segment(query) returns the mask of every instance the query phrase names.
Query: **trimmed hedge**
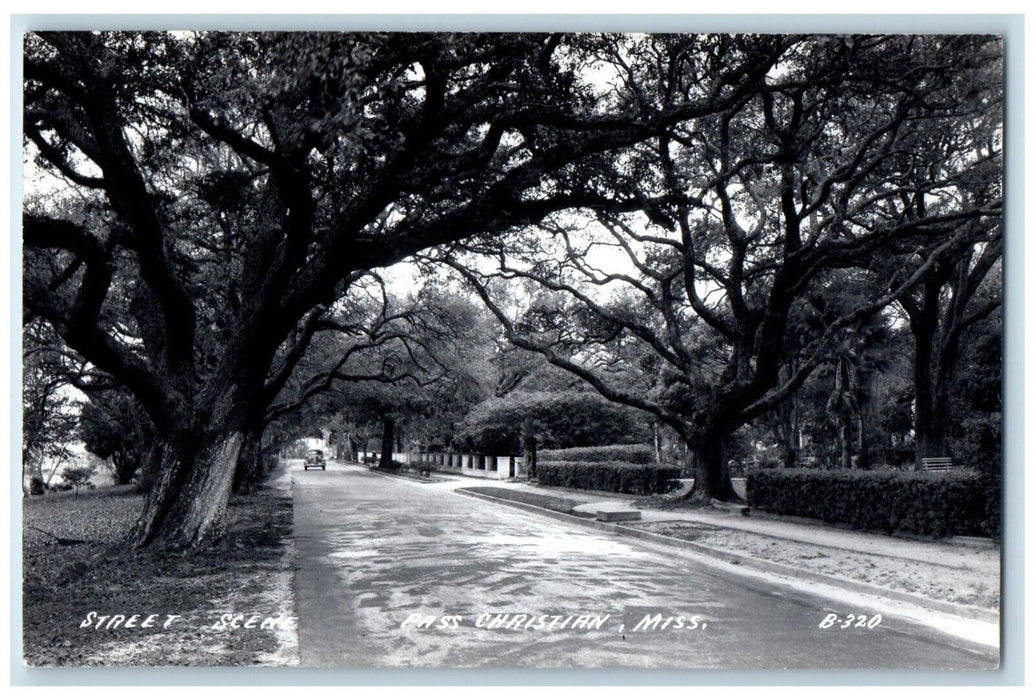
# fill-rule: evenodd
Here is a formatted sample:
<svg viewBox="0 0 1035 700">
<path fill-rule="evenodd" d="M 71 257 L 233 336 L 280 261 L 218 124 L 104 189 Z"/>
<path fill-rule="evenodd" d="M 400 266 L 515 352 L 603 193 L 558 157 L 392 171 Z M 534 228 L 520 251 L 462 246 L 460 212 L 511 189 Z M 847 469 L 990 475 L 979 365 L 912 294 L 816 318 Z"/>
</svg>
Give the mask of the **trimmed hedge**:
<svg viewBox="0 0 1035 700">
<path fill-rule="evenodd" d="M 555 462 L 621 462 L 642 465 L 654 463 L 654 452 L 651 447 L 644 445 L 608 445 L 604 446 L 541 450 L 537 451 L 537 459 L 538 463 Z"/>
<path fill-rule="evenodd" d="M 985 482 L 978 473 L 970 471 L 957 471 L 933 473 L 890 471 L 831 471 L 807 469 L 787 469 L 749 472 L 746 483 L 748 503 L 753 507 L 772 513 L 821 519 L 827 522 L 847 524 L 857 529 L 888 532 L 900 531 L 937 537 L 956 535 L 989 535 Z"/>
<path fill-rule="evenodd" d="M 680 475 L 680 470 L 675 467 L 633 464 L 626 462 L 611 461 L 609 462 L 558 462 L 540 463 L 537 467 L 537 474 L 540 485 L 557 486 L 581 489 L 607 491 L 637 495 L 648 495 L 669 492 L 675 485 L 675 481 Z"/>
<path fill-rule="evenodd" d="M 997 541 L 1001 541 L 1002 515 L 1002 476 L 1000 468 L 997 464 L 993 470 L 984 472 L 982 476 L 986 508 L 986 517 L 982 525 L 983 531 Z"/>
</svg>

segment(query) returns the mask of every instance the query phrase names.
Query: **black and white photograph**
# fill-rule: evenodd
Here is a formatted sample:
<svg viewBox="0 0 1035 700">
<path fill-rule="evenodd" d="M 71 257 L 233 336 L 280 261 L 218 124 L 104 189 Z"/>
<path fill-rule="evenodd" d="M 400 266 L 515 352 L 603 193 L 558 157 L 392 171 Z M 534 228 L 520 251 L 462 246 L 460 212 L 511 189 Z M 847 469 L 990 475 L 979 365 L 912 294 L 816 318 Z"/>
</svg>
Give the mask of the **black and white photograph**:
<svg viewBox="0 0 1035 700">
<path fill-rule="evenodd" d="M 21 353 L 20 581 L 21 663 L 26 667 L 748 670 L 997 671 L 1002 659 L 1005 37 L 996 33 L 588 31 L 117 29 L 31 30 L 19 36 Z"/>
</svg>

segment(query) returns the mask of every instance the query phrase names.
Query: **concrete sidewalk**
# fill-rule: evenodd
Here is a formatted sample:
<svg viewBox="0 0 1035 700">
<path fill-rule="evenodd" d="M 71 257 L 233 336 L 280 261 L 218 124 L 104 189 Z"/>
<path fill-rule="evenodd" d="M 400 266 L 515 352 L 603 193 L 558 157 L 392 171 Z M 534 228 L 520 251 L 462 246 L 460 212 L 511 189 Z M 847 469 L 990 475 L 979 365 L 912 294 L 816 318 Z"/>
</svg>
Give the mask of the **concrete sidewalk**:
<svg viewBox="0 0 1035 700">
<path fill-rule="evenodd" d="M 996 547 L 966 546 L 949 542 L 916 540 L 840 528 L 816 522 L 793 522 L 754 511 L 746 516 L 717 509 L 700 509 L 688 510 L 649 508 L 633 505 L 640 497 L 613 493 L 593 492 L 557 487 L 542 487 L 524 482 L 500 482 L 440 473 L 435 476 L 447 480 L 427 486 L 447 490 L 480 486 L 511 489 L 570 499 L 585 504 L 620 504 L 641 511 L 642 522 L 679 521 L 693 522 L 809 544 L 962 569 L 986 568 L 998 570 L 1001 555 Z"/>
</svg>

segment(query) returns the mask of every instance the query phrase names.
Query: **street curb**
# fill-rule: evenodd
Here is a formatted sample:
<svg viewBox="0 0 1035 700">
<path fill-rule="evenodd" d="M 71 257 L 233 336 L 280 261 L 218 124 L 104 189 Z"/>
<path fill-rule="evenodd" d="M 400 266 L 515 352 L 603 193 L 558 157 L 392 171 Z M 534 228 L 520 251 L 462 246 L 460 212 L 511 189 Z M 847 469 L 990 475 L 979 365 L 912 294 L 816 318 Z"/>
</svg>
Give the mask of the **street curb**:
<svg viewBox="0 0 1035 700">
<path fill-rule="evenodd" d="M 281 608 L 279 614 L 287 613 L 295 622 L 288 631 L 282 628 L 273 630 L 277 648 L 273 653 L 274 659 L 278 656 L 290 660 L 282 668 L 297 668 L 300 663 L 300 649 L 298 635 L 298 621 L 295 594 L 295 579 L 298 568 L 295 529 L 294 481 L 288 459 L 278 458 L 277 470 L 283 470 L 283 474 L 267 482 L 264 487 L 290 502 L 291 510 L 291 530 L 284 544 L 284 551 L 279 561 L 286 566 L 284 570 L 288 581 L 288 592 L 280 600 Z"/>
<path fill-rule="evenodd" d="M 393 479 L 410 483 L 417 483 L 424 484 L 437 483 L 432 481 L 428 481 L 415 477 L 411 477 L 398 474 L 394 474 L 372 469 L 367 472 L 374 475 Z M 359 466 L 365 466 L 367 465 L 357 465 Z M 356 465 L 350 465 L 353 466 L 358 466 Z"/>
<path fill-rule="evenodd" d="M 606 523 L 579 517 L 529 504 L 473 492 L 461 488 L 452 492 L 541 514 L 616 534 L 692 551 L 728 563 L 756 570 L 833 586 L 859 593 L 884 597 L 970 620 L 999 624 L 1000 619 L 999 612 L 937 600 L 861 582 L 820 573 L 744 555 L 739 555 L 681 539 L 637 529 L 626 525 Z"/>
</svg>

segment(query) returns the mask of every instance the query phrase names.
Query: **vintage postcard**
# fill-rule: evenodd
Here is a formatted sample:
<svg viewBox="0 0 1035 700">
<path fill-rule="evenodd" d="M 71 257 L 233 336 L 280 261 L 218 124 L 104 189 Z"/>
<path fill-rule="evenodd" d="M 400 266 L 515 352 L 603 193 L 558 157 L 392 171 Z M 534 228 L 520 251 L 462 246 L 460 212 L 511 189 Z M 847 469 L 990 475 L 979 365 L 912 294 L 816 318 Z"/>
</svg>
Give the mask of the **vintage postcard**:
<svg viewBox="0 0 1035 700">
<path fill-rule="evenodd" d="M 1004 38 L 998 34 L 436 31 L 92 31 L 27 31 L 21 38 L 22 655 L 25 667 L 303 666 L 308 668 L 747 669 L 996 670 L 1000 664 L 1004 175 Z"/>
</svg>

